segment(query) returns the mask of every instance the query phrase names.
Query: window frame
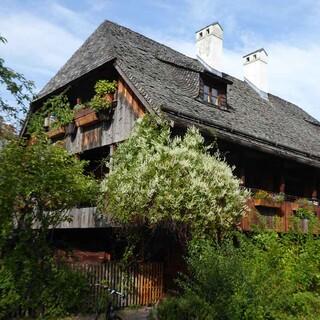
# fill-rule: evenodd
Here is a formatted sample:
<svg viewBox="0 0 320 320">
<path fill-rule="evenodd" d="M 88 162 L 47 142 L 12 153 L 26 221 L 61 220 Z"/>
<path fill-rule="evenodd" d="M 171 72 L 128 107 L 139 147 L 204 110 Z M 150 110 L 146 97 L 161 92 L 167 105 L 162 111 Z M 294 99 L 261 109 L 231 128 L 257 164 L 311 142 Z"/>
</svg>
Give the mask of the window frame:
<svg viewBox="0 0 320 320">
<path fill-rule="evenodd" d="M 220 102 L 219 95 L 220 97 L 219 89 L 213 86 L 208 85 L 204 83 L 203 86 L 203 101 L 210 104 L 216 105 L 220 107 Z"/>
</svg>

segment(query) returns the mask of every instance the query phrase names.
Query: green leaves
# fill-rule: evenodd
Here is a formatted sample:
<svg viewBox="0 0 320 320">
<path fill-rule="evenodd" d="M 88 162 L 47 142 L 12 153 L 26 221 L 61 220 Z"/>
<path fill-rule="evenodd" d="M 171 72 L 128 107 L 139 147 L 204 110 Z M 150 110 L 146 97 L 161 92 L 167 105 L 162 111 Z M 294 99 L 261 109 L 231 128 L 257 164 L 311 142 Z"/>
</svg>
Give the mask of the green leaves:
<svg viewBox="0 0 320 320">
<path fill-rule="evenodd" d="M 63 93 L 52 97 L 45 101 L 42 107 L 32 115 L 28 125 L 28 133 L 41 134 L 44 130 L 44 121 L 46 117 L 51 117 L 55 120 L 50 124 L 51 128 L 58 128 L 67 125 L 73 121 L 74 113 L 70 106 L 67 96 Z"/>
<path fill-rule="evenodd" d="M 1 164 L 0 171 L 0 217 L 1 221 L 6 222 L 2 226 L 12 227 L 12 221 L 16 218 L 16 223 L 28 228 L 35 224 L 47 229 L 50 225 L 58 223 L 65 219 L 63 212 L 75 206 L 80 202 L 86 200 L 94 202 L 97 186 L 93 178 L 84 175 L 83 170 L 85 163 L 80 161 L 73 156 L 68 154 L 65 150 L 56 146 L 49 144 L 46 140 L 39 137 L 38 142 L 30 146 L 25 146 L 23 142 L 19 140 L 10 142 L 0 151 L 0 160 Z"/>
<path fill-rule="evenodd" d="M 7 92 L 11 94 L 17 105 L 17 106 L 11 105 L 4 96 L 0 96 L 0 112 L 2 112 L 7 116 L 16 119 L 22 118 L 26 114 L 28 104 L 32 100 L 33 96 L 34 83 L 28 80 L 21 74 L 6 66 L 4 59 L 0 58 L 0 87 L 4 87 Z M 0 35 L 0 43 L 4 44 L 8 41 Z"/>
<path fill-rule="evenodd" d="M 95 94 L 91 100 L 90 100 L 89 104 L 92 109 L 98 111 L 105 110 L 110 108 L 112 104 L 112 102 L 107 99 L 106 99 L 105 95 L 108 94 L 113 93 L 116 91 L 117 87 L 117 81 L 99 80 L 95 85 Z"/>
<path fill-rule="evenodd" d="M 85 285 L 81 277 L 71 272 L 55 269 L 51 251 L 48 241 L 48 229 L 68 219 L 67 211 L 83 201 L 94 204 L 98 190 L 98 185 L 92 177 L 84 175 L 84 167 L 86 163 L 69 154 L 63 149 L 49 143 L 44 137 L 38 136 L 37 144 L 26 146 L 23 140 L 11 140 L 0 152 L 0 262 L 0 318 L 8 313 L 21 307 L 39 312 L 44 306 L 47 313 L 53 316 L 75 310 L 77 303 L 81 304 L 80 296 L 85 297 L 86 292 L 82 295 Z"/>
<path fill-rule="evenodd" d="M 102 185 L 102 189 L 105 194 L 101 202 L 107 212 L 112 212 L 115 218 L 123 223 L 141 223 L 153 227 L 160 224 L 164 224 L 174 230 L 187 227 L 188 231 L 214 236 L 229 229 L 237 223 L 243 214 L 247 195 L 246 191 L 240 189 L 239 182 L 233 175 L 229 166 L 217 156 L 211 155 L 204 143 L 204 139 L 195 128 L 189 129 L 184 138 L 171 138 L 170 126 L 164 122 L 158 122 L 151 118 L 145 117 L 137 126 L 130 138 L 118 147 L 113 159 L 111 173 L 107 176 Z"/>
<path fill-rule="evenodd" d="M 95 91 L 97 95 L 103 95 L 107 93 L 113 93 L 116 91 L 117 87 L 117 83 L 116 81 L 100 80 L 95 84 Z"/>
<path fill-rule="evenodd" d="M 179 297 L 160 304 L 158 312 L 158 319 L 211 319 L 220 320 L 293 319 L 317 319 L 320 311 L 320 257 L 319 252 L 320 240 L 315 238 L 311 235 L 306 235 L 302 238 L 296 234 L 278 235 L 272 231 L 253 235 L 249 238 L 243 234 L 235 233 L 219 244 L 211 240 L 195 239 L 190 244 L 188 257 L 189 275 L 179 280 L 182 291 Z M 176 317 L 169 317 L 172 313 Z M 190 318 L 182 316 L 187 314 Z"/>
</svg>

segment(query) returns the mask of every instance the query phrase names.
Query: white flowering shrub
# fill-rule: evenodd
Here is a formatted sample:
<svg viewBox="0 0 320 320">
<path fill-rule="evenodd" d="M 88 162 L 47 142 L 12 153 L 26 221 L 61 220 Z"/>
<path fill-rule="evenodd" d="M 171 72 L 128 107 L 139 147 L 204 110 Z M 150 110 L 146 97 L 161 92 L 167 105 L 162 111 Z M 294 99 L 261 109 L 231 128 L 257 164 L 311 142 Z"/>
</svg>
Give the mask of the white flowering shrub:
<svg viewBox="0 0 320 320">
<path fill-rule="evenodd" d="M 183 138 L 179 137 L 172 138 L 169 125 L 164 121 L 158 121 L 147 116 L 143 120 L 139 120 L 135 129 L 129 139 L 119 146 L 114 155 L 112 162 L 112 169 L 101 184 L 103 193 L 101 204 L 105 212 L 111 213 L 116 221 L 126 224 L 142 224 L 152 227 L 161 225 L 177 231 L 196 232 L 201 235 L 215 235 L 229 229 L 237 223 L 243 215 L 248 192 L 240 188 L 238 179 L 233 176 L 232 169 L 222 160 L 218 156 L 209 153 L 210 149 L 204 145 L 204 139 L 196 128 L 189 129 Z"/>
</svg>

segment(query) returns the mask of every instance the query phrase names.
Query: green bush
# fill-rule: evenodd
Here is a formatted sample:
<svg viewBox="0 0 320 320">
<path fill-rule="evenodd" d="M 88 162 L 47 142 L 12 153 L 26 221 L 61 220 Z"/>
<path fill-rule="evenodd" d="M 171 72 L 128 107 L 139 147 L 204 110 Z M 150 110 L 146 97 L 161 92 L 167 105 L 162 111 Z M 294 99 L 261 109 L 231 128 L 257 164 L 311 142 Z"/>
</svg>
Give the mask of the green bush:
<svg viewBox="0 0 320 320">
<path fill-rule="evenodd" d="M 83 174 L 86 163 L 80 161 L 65 150 L 49 143 L 47 139 L 38 137 L 37 143 L 26 147 L 24 140 L 13 140 L 0 150 L 0 262 L 0 318 L 10 318 L 11 313 L 20 309 L 33 311 L 32 318 L 40 315 L 44 318 L 56 317 L 76 311 L 81 309 L 87 296 L 87 285 L 81 276 L 65 267 L 56 267 L 49 241 L 50 229 L 62 222 L 70 220 L 66 212 L 85 199 L 94 201 L 97 190 L 97 185 L 94 179 Z"/>
<path fill-rule="evenodd" d="M 190 274 L 179 281 L 182 291 L 181 297 L 165 300 L 157 309 L 158 319 L 202 319 L 206 320 L 213 319 L 223 320 L 254 319 L 318 319 L 320 312 L 320 240 L 314 238 L 310 235 L 284 235 L 280 237 L 275 232 L 256 234 L 250 238 L 237 234 L 236 237 L 227 239 L 220 245 L 207 240 L 195 241 L 190 245 L 188 264 L 190 268 Z"/>
<path fill-rule="evenodd" d="M 154 229 L 159 226 L 163 226 L 179 235 L 180 239 L 189 238 L 191 233 L 198 233 L 202 236 L 216 237 L 220 238 L 238 223 L 245 212 L 248 192 L 240 187 L 240 182 L 233 174 L 232 168 L 209 146 L 205 145 L 205 140 L 197 129 L 193 127 L 188 129 L 184 137 L 172 137 L 171 129 L 168 123 L 162 119 L 145 116 L 142 120 L 138 120 L 132 135 L 123 143 L 119 145 L 112 159 L 112 169 L 102 182 L 102 195 L 99 202 L 103 212 L 112 212 L 113 218 L 120 223 L 128 225 L 143 225 Z"/>
<path fill-rule="evenodd" d="M 24 268 L 20 268 L 12 271 L 9 265 L 1 266 L 0 273 L 0 319 L 6 319 L 11 318 L 12 314 L 20 310 L 29 311 L 33 318 L 50 319 L 59 319 L 64 316 L 81 312 L 85 312 L 89 307 L 88 303 L 89 286 L 85 277 L 81 274 L 72 270 L 66 266 L 61 266 L 57 267 L 53 262 L 47 263 L 45 267 L 45 272 L 43 272 L 43 266 L 35 265 L 33 261 L 26 261 Z"/>
<path fill-rule="evenodd" d="M 12 313 L 18 309 L 19 302 L 21 298 L 15 287 L 15 283 L 13 275 L 6 269 L 2 266 L 0 266 L 0 319 L 3 319 L 8 315 Z"/>
</svg>

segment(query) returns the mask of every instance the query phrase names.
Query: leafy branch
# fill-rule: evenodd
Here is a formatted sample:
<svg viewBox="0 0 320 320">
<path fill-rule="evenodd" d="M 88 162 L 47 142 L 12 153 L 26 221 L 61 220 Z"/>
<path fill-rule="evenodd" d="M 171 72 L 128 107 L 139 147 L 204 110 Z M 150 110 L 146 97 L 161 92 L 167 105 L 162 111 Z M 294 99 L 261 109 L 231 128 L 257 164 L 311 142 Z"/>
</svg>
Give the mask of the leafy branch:
<svg viewBox="0 0 320 320">
<path fill-rule="evenodd" d="M 31 81 L 26 79 L 24 75 L 6 66 L 4 58 L 0 58 L 0 86 L 3 86 L 9 94 L 11 94 L 15 101 L 17 105 L 15 106 L 11 105 L 3 96 L 0 96 L 0 112 L 2 112 L 8 117 L 13 119 L 18 120 L 23 117 L 27 110 L 28 104 L 33 100 L 33 95 L 34 83 Z M 0 35 L 0 43 L 6 44 L 7 42 L 6 38 Z"/>
</svg>

